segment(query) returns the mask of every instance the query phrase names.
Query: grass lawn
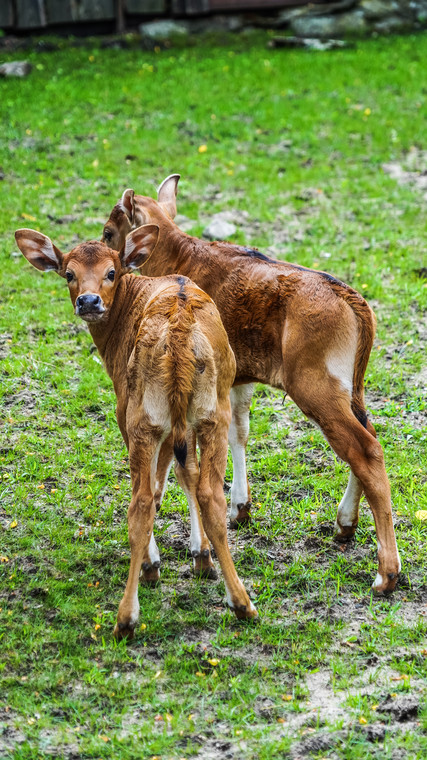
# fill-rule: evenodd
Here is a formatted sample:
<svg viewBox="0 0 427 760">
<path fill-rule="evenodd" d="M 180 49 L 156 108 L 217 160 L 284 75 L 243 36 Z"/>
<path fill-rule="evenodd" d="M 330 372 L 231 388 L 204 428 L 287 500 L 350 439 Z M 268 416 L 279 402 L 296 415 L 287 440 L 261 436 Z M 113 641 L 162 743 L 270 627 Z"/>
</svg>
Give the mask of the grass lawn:
<svg viewBox="0 0 427 760">
<path fill-rule="evenodd" d="M 427 35 L 360 41 L 354 48 L 327 53 L 267 49 L 267 35 L 257 34 L 156 51 L 100 49 L 96 41 L 51 52 L 28 52 L 35 69 L 26 80 L 0 80 L 1 137 L 0 404 L 1 427 L 0 576 L 0 756 L 17 760 L 41 758 L 156 758 L 255 759 L 313 757 L 394 759 L 427 757 L 426 669 L 427 589 L 426 546 L 427 526 L 418 513 L 426 508 L 426 397 L 427 283 L 419 271 L 425 266 L 427 189 L 420 180 L 427 169 L 426 81 Z M 84 324 L 74 318 L 65 283 L 53 274 L 38 274 L 17 251 L 12 233 L 21 226 L 39 229 L 66 251 L 81 239 L 99 238 L 110 209 L 127 186 L 147 195 L 171 172 L 182 173 L 177 209 L 193 222 L 192 232 L 199 235 L 214 213 L 229 211 L 237 222 L 236 242 L 254 245 L 271 255 L 327 270 L 361 291 L 378 314 L 377 338 L 367 373 L 367 406 L 385 451 L 402 565 L 400 584 L 391 599 L 373 600 L 369 589 L 376 573 L 376 542 L 372 516 L 364 503 L 355 543 L 337 547 L 332 537 L 335 512 L 346 485 L 348 470 L 297 408 L 276 391 L 260 386 L 253 404 L 248 459 L 254 504 L 253 524 L 230 535 L 234 561 L 261 614 L 257 624 L 239 623 L 226 608 L 223 582 L 195 581 L 190 571 L 188 515 L 185 500 L 172 478 L 155 528 L 162 559 L 162 581 L 159 589 L 140 588 L 141 628 L 131 644 L 113 642 L 112 627 L 129 568 L 126 516 L 131 487 L 126 454 L 116 423 L 114 393 Z M 392 164 L 393 177 L 381 167 Z"/>
</svg>

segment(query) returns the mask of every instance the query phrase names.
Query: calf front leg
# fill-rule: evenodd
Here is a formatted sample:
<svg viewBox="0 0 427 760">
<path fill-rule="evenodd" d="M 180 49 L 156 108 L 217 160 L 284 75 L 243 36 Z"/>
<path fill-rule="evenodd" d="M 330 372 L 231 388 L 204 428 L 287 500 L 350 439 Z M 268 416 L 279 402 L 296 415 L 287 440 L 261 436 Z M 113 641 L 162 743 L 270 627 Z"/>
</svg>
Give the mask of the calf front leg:
<svg viewBox="0 0 427 760">
<path fill-rule="evenodd" d="M 173 438 L 171 433 L 162 444 L 160 450 L 158 458 L 155 482 L 155 491 L 154 496 L 156 511 L 160 510 L 161 505 L 166 488 L 169 473 L 173 460 Z"/>
<path fill-rule="evenodd" d="M 230 392 L 232 415 L 228 436 L 233 462 L 233 477 L 231 489 L 230 527 L 236 528 L 250 520 L 250 510 L 252 505 L 250 489 L 247 476 L 246 465 L 246 449 L 249 433 L 249 409 L 254 387 L 253 383 L 234 387 Z"/>
<path fill-rule="evenodd" d="M 117 621 L 114 631 L 115 637 L 119 639 L 125 637 L 132 638 L 139 614 L 138 586 L 140 570 L 142 565 L 145 582 L 154 583 L 159 579 L 159 567 L 160 563 L 158 551 L 152 532 L 155 513 L 155 508 L 152 484 L 152 471 L 156 464 L 156 457 L 160 448 L 159 443 L 149 438 L 140 437 L 136 442 L 130 435 L 130 447 L 129 451 L 132 482 L 132 497 L 128 511 L 128 528 L 131 556 L 129 574 L 124 594 L 119 606 Z"/>
</svg>

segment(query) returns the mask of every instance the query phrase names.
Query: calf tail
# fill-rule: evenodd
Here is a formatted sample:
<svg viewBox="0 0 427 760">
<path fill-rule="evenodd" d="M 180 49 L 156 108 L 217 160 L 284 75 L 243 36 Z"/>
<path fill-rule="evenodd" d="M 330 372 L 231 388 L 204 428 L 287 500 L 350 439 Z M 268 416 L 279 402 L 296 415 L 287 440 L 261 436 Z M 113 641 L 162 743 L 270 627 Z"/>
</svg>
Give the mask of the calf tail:
<svg viewBox="0 0 427 760">
<path fill-rule="evenodd" d="M 375 315 L 371 308 L 362 296 L 355 290 L 328 275 L 325 275 L 329 280 L 333 290 L 349 304 L 355 314 L 358 332 L 356 352 L 353 375 L 353 386 L 351 404 L 351 408 L 354 415 L 365 428 L 367 427 L 367 417 L 364 398 L 364 376 L 375 337 L 376 321 Z"/>
<path fill-rule="evenodd" d="M 165 385 L 170 411 L 174 453 L 180 466 L 185 467 L 187 452 L 186 432 L 187 424 L 187 413 L 190 396 L 193 390 L 194 378 L 196 367 L 192 336 L 194 321 L 192 309 L 184 297 L 178 297 L 172 305 L 169 320 L 169 328 L 166 343 L 166 350 L 163 359 L 163 380 Z"/>
</svg>

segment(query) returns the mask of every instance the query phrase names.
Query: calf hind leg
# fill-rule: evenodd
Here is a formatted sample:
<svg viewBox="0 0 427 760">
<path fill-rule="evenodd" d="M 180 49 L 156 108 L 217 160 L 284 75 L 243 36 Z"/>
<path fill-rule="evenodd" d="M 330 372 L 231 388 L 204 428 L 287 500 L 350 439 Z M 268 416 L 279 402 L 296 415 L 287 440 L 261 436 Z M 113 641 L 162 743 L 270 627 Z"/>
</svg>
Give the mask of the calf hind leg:
<svg viewBox="0 0 427 760">
<path fill-rule="evenodd" d="M 349 541 L 353 538 L 359 521 L 359 504 L 363 491 L 363 485 L 351 470 L 349 480 L 346 490 L 338 508 L 335 526 L 335 540 L 342 543 Z M 376 438 L 376 433 L 372 424 L 367 419 L 367 430 Z"/>
<path fill-rule="evenodd" d="M 375 523 L 378 549 L 378 572 L 372 588 L 378 594 L 387 594 L 394 590 L 400 570 L 400 560 L 395 537 L 391 507 L 390 487 L 385 469 L 382 447 L 373 435 L 358 422 L 349 409 L 348 415 L 343 414 L 342 409 L 337 409 L 334 417 L 329 411 L 329 419 L 321 426 L 329 442 L 338 455 L 350 464 L 353 476 L 360 483 L 372 511 Z M 356 481 L 355 490 L 359 488 Z"/>
<path fill-rule="evenodd" d="M 310 387 L 305 387 L 303 382 L 299 384 L 292 396 L 301 409 L 318 423 L 330 444 L 338 456 L 350 465 L 352 473 L 347 491 L 353 490 L 352 495 L 346 498 L 347 492 L 338 511 L 338 523 L 346 513 L 354 522 L 349 526 L 353 533 L 356 524 L 360 488 L 362 488 L 373 514 L 376 530 L 378 550 L 378 572 L 372 588 L 378 594 L 388 594 L 394 590 L 400 570 L 400 561 L 395 537 L 391 507 L 390 487 L 386 473 L 382 448 L 375 436 L 372 426 L 369 422 L 366 429 L 355 417 L 350 407 L 350 397 L 332 377 L 327 380 L 322 375 L 316 383 L 312 376 Z M 313 397 L 312 386 L 316 387 L 316 398 Z M 314 404 L 314 400 L 322 402 Z M 346 504 L 351 506 L 346 509 Z"/>
<path fill-rule="evenodd" d="M 226 514 L 226 502 L 223 490 L 223 479 L 225 471 L 227 452 L 227 432 L 228 422 L 227 415 L 219 413 L 217 425 L 213 427 L 212 425 L 203 426 L 198 432 L 198 438 L 201 456 L 200 465 L 200 477 L 197 493 L 203 521 L 208 536 L 214 548 L 223 573 L 228 603 L 238 618 L 252 618 L 257 616 L 257 612 L 236 572 L 227 541 Z"/>
<path fill-rule="evenodd" d="M 141 566 L 143 571 L 145 581 L 152 584 L 158 580 L 160 560 L 158 551 L 152 531 L 155 513 L 154 497 L 152 487 L 152 462 L 156 460 L 159 446 L 155 441 L 144 440 L 144 446 L 141 442 L 135 443 L 130 438 L 130 461 L 132 481 L 132 496 L 128 512 L 128 528 L 131 557 L 128 578 L 124 594 L 119 606 L 116 625 L 114 631 L 114 635 L 118 640 L 125 637 L 132 638 L 139 614 L 138 585 Z"/>
<path fill-rule="evenodd" d="M 190 548 L 193 559 L 193 572 L 196 576 L 214 580 L 218 578 L 211 556 L 209 541 L 204 530 L 197 498 L 197 487 L 199 479 L 199 468 L 197 460 L 196 439 L 192 430 L 187 433 L 187 456 L 184 469 L 176 462 L 175 471 L 177 479 L 187 498 L 189 506 L 191 527 Z"/>
</svg>

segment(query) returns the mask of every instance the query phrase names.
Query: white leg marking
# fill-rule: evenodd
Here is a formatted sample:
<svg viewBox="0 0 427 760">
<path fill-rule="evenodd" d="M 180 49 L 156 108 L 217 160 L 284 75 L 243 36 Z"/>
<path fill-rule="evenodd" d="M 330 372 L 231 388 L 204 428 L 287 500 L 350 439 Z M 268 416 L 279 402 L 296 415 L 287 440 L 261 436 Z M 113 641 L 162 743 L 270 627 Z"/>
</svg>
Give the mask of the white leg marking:
<svg viewBox="0 0 427 760">
<path fill-rule="evenodd" d="M 232 409 L 232 418 L 229 430 L 229 443 L 231 450 L 233 462 L 233 479 L 231 489 L 231 510 L 230 515 L 232 520 L 238 515 L 238 505 L 246 504 L 249 500 L 245 457 L 246 446 L 249 433 L 249 409 L 254 387 L 253 383 L 232 388 L 230 392 L 230 397 Z"/>
<path fill-rule="evenodd" d="M 198 507 L 184 482 L 181 485 L 186 496 L 188 502 L 190 514 L 191 533 L 190 536 L 190 551 L 201 553 L 201 542 L 202 540 L 200 531 L 199 514 Z"/>
<path fill-rule="evenodd" d="M 377 573 L 377 575 L 375 579 L 373 585 L 372 583 L 373 588 L 376 588 L 382 585 L 383 583 L 383 579 L 381 575 L 382 574 Z"/>
<path fill-rule="evenodd" d="M 349 481 L 344 495 L 339 505 L 337 515 L 337 522 L 336 527 L 339 533 L 340 526 L 345 527 L 351 527 L 357 518 L 359 503 L 362 492 L 362 486 L 358 478 L 350 471 Z"/>
<path fill-rule="evenodd" d="M 326 358 L 326 367 L 330 374 L 339 380 L 343 388 L 351 394 L 353 389 L 353 382 L 354 364 L 357 347 L 357 334 L 358 334 L 356 321 L 353 314 L 354 329 L 347 336 L 343 336 L 343 340 L 342 345 L 334 347 L 333 351 L 330 352 Z"/>
<path fill-rule="evenodd" d="M 154 454 L 151 461 L 151 466 L 150 479 L 151 489 L 154 497 L 156 489 L 157 479 L 157 471 L 158 459 L 161 447 L 163 443 L 170 431 L 170 428 L 164 431 L 161 438 L 158 443 Z"/>
<path fill-rule="evenodd" d="M 155 562 L 160 562 L 160 557 L 158 548 L 155 539 L 153 531 L 150 538 L 149 547 L 149 554 L 150 560 L 152 564 Z"/>
<path fill-rule="evenodd" d="M 136 625 L 139 617 L 140 609 L 139 601 L 138 596 L 138 587 L 133 595 L 132 602 L 132 610 L 130 616 L 130 620 L 129 622 L 131 627 Z"/>
<path fill-rule="evenodd" d="M 231 610 L 235 609 L 230 592 L 224 578 L 224 582 L 226 593 L 227 604 Z M 249 611 L 252 612 L 256 612 L 256 608 L 250 600 L 249 601 Z M 241 579 L 238 579 L 241 585 L 242 591 L 245 591 L 244 587 L 240 580 Z"/>
</svg>

